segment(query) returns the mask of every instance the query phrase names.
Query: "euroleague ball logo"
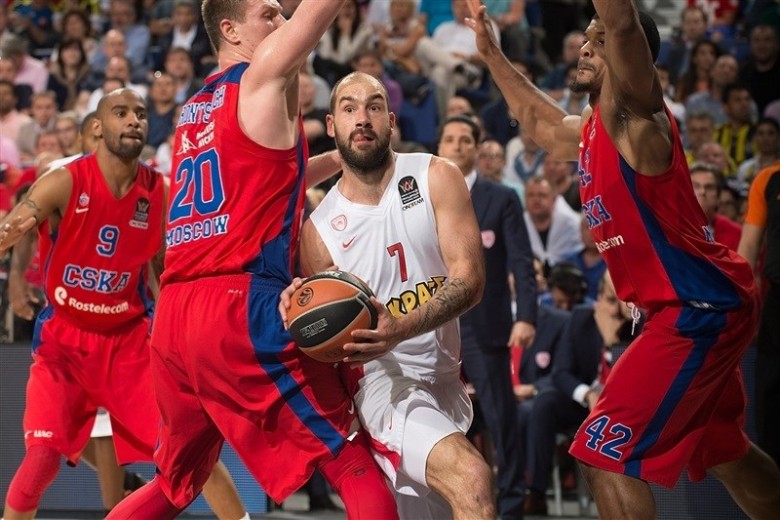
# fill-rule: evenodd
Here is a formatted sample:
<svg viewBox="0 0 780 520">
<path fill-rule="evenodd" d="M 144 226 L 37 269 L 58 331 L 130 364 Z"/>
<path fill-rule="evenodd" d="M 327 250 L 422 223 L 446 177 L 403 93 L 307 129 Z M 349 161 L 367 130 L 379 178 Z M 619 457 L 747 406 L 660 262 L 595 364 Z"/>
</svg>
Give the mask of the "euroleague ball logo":
<svg viewBox="0 0 780 520">
<path fill-rule="evenodd" d="M 305 287 L 298 296 L 296 301 L 299 307 L 303 307 L 307 305 L 312 300 L 314 291 L 309 287 Z"/>
</svg>

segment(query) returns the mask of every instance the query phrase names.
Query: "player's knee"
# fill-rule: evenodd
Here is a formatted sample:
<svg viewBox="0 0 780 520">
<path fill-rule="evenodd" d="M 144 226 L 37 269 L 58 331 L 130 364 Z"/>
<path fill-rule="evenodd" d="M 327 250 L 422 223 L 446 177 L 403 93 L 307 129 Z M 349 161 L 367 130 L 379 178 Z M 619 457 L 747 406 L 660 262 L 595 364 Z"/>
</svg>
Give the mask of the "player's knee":
<svg viewBox="0 0 780 520">
<path fill-rule="evenodd" d="M 475 451 L 469 451 L 460 455 L 458 462 L 453 464 L 447 471 L 448 475 L 440 475 L 440 484 L 435 487 L 450 505 L 454 511 L 471 518 L 491 518 L 495 516 L 494 499 L 492 489 L 492 471 L 483 458 Z"/>
<path fill-rule="evenodd" d="M 357 469 L 341 482 L 338 493 L 344 504 L 348 518 L 370 518 L 380 520 L 398 520 L 398 515 L 395 501 L 380 470 L 373 464 L 364 468 Z"/>
<path fill-rule="evenodd" d="M 42 495 L 57 475 L 60 465 L 60 453 L 48 446 L 36 445 L 28 449 L 9 487 L 6 500 L 9 506 L 17 511 L 23 512 L 37 509 Z"/>
<path fill-rule="evenodd" d="M 582 462 L 583 461 L 578 461 L 578 466 L 582 475 L 584 478 L 586 483 L 591 490 L 595 489 L 594 488 L 595 482 L 597 478 L 598 470 L 594 467 Z"/>
<path fill-rule="evenodd" d="M 465 482 L 467 489 L 473 489 L 476 495 L 480 497 L 485 497 L 492 498 L 492 470 L 483 458 L 478 454 L 470 457 L 465 463 L 465 468 L 463 472 L 466 482 Z"/>
</svg>

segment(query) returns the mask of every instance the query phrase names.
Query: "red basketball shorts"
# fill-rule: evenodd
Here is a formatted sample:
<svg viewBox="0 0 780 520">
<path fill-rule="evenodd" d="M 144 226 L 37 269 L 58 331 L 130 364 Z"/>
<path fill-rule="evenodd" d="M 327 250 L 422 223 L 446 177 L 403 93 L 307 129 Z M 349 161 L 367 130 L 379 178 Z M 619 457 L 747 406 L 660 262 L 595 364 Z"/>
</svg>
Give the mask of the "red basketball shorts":
<svg viewBox="0 0 780 520">
<path fill-rule="evenodd" d="M 336 366 L 315 361 L 302 353 L 291 341 L 278 312 L 279 295 L 283 288 L 280 282 L 263 281 L 245 274 L 210 278 L 164 286 L 156 309 L 152 340 L 152 372 L 163 421 L 158 449 L 154 455 L 163 489 L 175 506 L 183 507 L 199 493 L 219 453 L 224 439 L 228 441 L 266 492 L 279 503 L 303 485 L 316 467 L 334 457 L 342 449 L 355 415 Z"/>
<path fill-rule="evenodd" d="M 117 457 L 121 464 L 143 461 L 151 462 L 160 422 L 154 396 L 150 371 L 149 350 L 150 321 L 146 318 L 140 318 L 110 332 L 97 333 L 84 330 L 56 314 L 49 306 L 39 315 L 33 346 L 33 359 L 26 391 L 27 398 L 24 419 L 25 443 L 28 448 L 34 445 L 48 445 L 64 455 L 71 464 L 75 464 L 88 440 L 98 407 L 103 406 L 110 414 Z"/>
<path fill-rule="evenodd" d="M 619 359 L 608 378 L 601 398 L 577 433 L 570 451 L 576 458 L 592 466 L 652 482 L 672 488 L 686 467 L 692 480 L 701 480 L 709 467 L 741 458 L 748 452 L 749 442 L 743 431 L 746 399 L 739 363 L 755 332 L 758 317 L 756 301 L 749 301 L 737 310 L 722 313 L 687 307 L 667 307 L 651 315 L 642 333 Z"/>
</svg>

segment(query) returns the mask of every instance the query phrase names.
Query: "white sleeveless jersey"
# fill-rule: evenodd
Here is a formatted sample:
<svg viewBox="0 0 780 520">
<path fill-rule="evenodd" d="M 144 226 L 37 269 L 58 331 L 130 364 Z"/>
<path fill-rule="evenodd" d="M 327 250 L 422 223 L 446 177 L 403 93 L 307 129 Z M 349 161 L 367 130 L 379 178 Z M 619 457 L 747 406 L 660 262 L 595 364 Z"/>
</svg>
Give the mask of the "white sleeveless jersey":
<svg viewBox="0 0 780 520">
<path fill-rule="evenodd" d="M 338 184 L 331 190 L 310 217 L 339 269 L 353 273 L 365 281 L 393 315 L 400 316 L 413 310 L 428 301 L 445 281 L 448 274 L 440 249 L 434 213 L 430 198 L 428 172 L 431 154 L 397 154 L 394 174 L 378 206 L 370 206 L 353 203 L 340 194 Z M 454 319 L 436 330 L 402 342 L 381 359 L 364 364 L 363 377 L 373 374 L 401 374 L 429 382 L 458 375 L 460 367 L 460 338 L 458 320 Z"/>
</svg>

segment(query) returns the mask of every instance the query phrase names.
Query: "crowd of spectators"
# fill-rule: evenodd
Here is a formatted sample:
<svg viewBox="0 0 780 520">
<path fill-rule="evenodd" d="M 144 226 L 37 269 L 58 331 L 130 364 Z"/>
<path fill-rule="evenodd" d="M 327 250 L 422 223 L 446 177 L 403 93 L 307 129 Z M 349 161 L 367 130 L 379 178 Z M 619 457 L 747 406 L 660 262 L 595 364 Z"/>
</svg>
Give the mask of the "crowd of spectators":
<svg viewBox="0 0 780 520">
<path fill-rule="evenodd" d="M 483 128 L 476 166 L 479 174 L 515 188 L 525 208 L 525 223 L 539 268 L 539 302 L 553 312 L 540 312 L 538 327 L 558 322 L 580 306 L 614 299 L 598 249 L 582 221 L 576 164 L 552 160 L 522 130 L 493 85 L 480 59 L 471 30 L 463 22 L 468 13 L 465 0 L 349 0 L 301 73 L 301 111 L 312 154 L 335 148 L 324 131 L 330 88 L 352 69 L 369 73 L 386 84 L 399 124 L 393 136 L 396 151 L 435 150 L 435 127 L 445 117 L 463 113 Z M 180 108 L 217 66 L 200 18 L 198 0 L 0 0 L 0 214 L 7 212 L 20 192 L 53 161 L 79 153 L 79 126 L 105 93 L 120 87 L 132 88 L 148 100 L 149 138 L 142 158 L 169 176 L 174 133 Z M 780 161 L 780 4 L 770 0 L 685 0 L 666 38 L 657 64 L 669 109 L 681 127 L 696 192 L 717 239 L 737 246 L 748 190 L 760 170 Z M 566 87 L 575 73 L 584 30 L 593 12 L 587 0 L 484 0 L 508 58 L 571 113 L 581 113 L 589 99 Z M 578 331 L 552 333 L 564 326 L 550 325 L 550 330 L 536 334 L 546 345 L 528 346 L 518 361 L 517 393 L 524 422 L 533 415 L 532 402 L 576 401 L 577 405 L 555 430 L 569 431 L 590 404 L 584 393 L 536 397 L 544 385 L 567 377 L 554 374 L 560 348 L 566 353 L 565 363 L 573 363 L 572 345 L 557 347 Z M 549 480 L 549 463 L 534 466 L 531 477 L 537 489 Z M 300 0 L 279 0 L 285 17 L 293 14 Z M 585 318 L 577 311 L 576 327 L 594 326 L 592 309 Z M 579 369 L 592 381 L 602 376 L 597 365 Z M 602 364 L 600 352 L 586 359 Z"/>
</svg>

